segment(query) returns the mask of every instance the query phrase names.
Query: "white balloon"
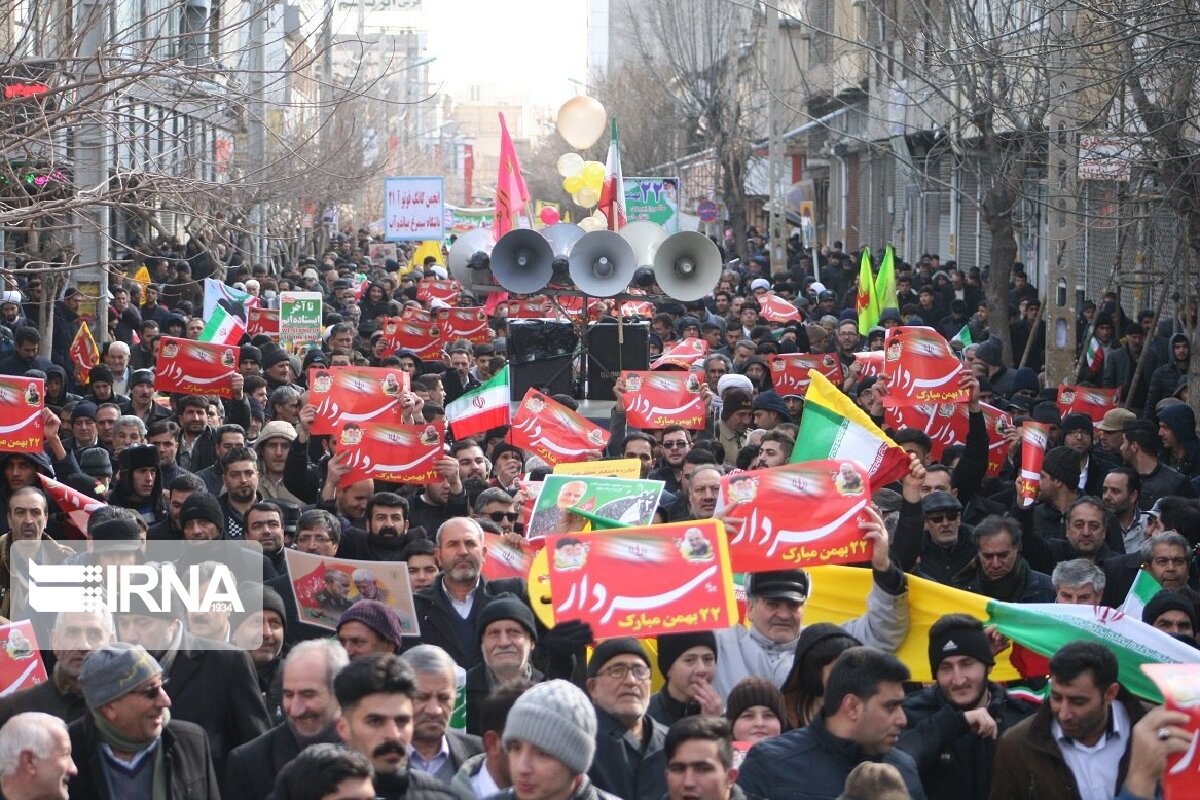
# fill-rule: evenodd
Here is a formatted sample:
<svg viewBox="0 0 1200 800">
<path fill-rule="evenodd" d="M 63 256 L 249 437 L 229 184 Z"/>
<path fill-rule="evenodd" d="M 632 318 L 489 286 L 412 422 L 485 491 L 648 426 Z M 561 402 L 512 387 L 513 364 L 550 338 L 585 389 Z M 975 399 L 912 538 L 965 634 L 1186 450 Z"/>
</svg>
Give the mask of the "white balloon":
<svg viewBox="0 0 1200 800">
<path fill-rule="evenodd" d="M 572 152 L 567 152 L 558 158 L 556 165 L 557 171 L 559 175 L 565 178 L 573 177 L 582 173 L 584 167 L 585 161 L 579 154 Z"/>
<path fill-rule="evenodd" d="M 577 150 L 583 150 L 592 146 L 603 134 L 608 121 L 606 111 L 601 103 L 593 98 L 583 95 L 572 98 L 562 105 L 557 113 L 556 124 L 557 130 L 564 140 Z"/>
<path fill-rule="evenodd" d="M 604 229 L 606 227 L 604 223 L 599 222 L 590 216 L 579 221 L 578 226 L 586 232 L 591 232 Z"/>
</svg>

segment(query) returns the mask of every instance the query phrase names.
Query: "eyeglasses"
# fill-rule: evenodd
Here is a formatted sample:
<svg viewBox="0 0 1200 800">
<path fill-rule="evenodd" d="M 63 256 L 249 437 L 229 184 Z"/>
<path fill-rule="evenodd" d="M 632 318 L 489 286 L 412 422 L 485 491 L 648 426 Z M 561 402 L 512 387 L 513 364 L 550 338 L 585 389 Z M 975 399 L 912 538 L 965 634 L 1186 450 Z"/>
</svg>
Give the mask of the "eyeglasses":
<svg viewBox="0 0 1200 800">
<path fill-rule="evenodd" d="M 687 441 L 678 441 L 668 442 L 664 441 L 661 446 L 666 449 L 680 449 L 685 448 L 689 445 Z"/>
<path fill-rule="evenodd" d="M 519 516 L 516 512 L 491 512 L 485 515 L 493 521 L 498 523 L 504 520 L 511 522 L 515 522 Z"/>
<path fill-rule="evenodd" d="M 958 520 L 960 516 L 960 512 L 952 511 L 950 512 L 940 512 L 927 515 L 926 519 L 935 524 L 940 524 L 946 521 L 953 521 Z"/>
<path fill-rule="evenodd" d="M 296 538 L 296 544 L 325 544 L 329 543 L 333 540 L 325 535 L 302 535 Z"/>
<path fill-rule="evenodd" d="M 599 674 L 617 681 L 623 681 L 631 674 L 636 681 L 643 681 L 649 679 L 651 672 L 649 667 L 642 664 L 619 664 L 600 670 Z"/>
<path fill-rule="evenodd" d="M 143 697 L 148 700 L 154 700 L 158 698 L 160 692 L 164 691 L 168 683 L 169 679 L 164 679 L 159 683 L 141 690 L 136 690 L 130 693 Z"/>
</svg>

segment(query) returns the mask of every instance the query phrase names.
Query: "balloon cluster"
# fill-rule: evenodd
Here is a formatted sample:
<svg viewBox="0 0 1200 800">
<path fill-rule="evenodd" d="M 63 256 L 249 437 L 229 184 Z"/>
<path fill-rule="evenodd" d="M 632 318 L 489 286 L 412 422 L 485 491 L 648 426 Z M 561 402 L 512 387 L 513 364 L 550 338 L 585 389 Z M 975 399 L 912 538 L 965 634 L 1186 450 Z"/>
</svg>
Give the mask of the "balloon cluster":
<svg viewBox="0 0 1200 800">
<path fill-rule="evenodd" d="M 568 101 L 559 109 L 556 121 L 557 132 L 573 147 L 580 150 L 590 148 L 603 134 L 607 124 L 607 113 L 600 102 L 587 96 L 578 96 Z M 586 161 L 577 152 L 567 152 L 557 160 L 557 170 L 563 179 L 562 185 L 575 204 L 584 208 L 593 208 L 599 200 L 606 174 L 605 165 L 598 161 Z"/>
</svg>

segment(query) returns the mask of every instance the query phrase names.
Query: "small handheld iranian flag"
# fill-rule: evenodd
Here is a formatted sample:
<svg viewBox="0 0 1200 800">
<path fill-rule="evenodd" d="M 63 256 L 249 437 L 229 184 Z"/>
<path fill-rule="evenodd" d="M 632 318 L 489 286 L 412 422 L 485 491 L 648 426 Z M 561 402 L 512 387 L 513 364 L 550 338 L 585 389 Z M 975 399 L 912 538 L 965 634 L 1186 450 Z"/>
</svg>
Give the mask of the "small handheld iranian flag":
<svg viewBox="0 0 1200 800">
<path fill-rule="evenodd" d="M 1104 348 L 1098 339 L 1093 336 L 1089 340 L 1085 357 L 1086 365 L 1088 369 L 1093 371 L 1102 366 L 1104 355 Z"/>
<path fill-rule="evenodd" d="M 484 432 L 496 427 L 509 424 L 511 420 L 510 408 L 509 369 L 507 366 L 482 385 L 464 394 L 446 406 L 446 417 L 452 432 L 456 440 Z"/>
<path fill-rule="evenodd" d="M 1157 593 L 1163 589 L 1162 585 L 1146 570 L 1139 570 L 1120 609 L 1124 614 L 1141 620 L 1142 612 L 1145 606 Z"/>
<path fill-rule="evenodd" d="M 974 344 L 973 338 L 970 331 L 969 325 L 964 325 L 956 335 L 950 340 L 950 344 L 952 345 L 956 342 L 960 344 L 963 349 Z"/>
<path fill-rule="evenodd" d="M 198 337 L 198 341 L 211 343 L 236 345 L 240 342 L 246 331 L 245 323 L 238 317 L 231 314 L 221 305 L 217 305 L 203 330 Z"/>
</svg>

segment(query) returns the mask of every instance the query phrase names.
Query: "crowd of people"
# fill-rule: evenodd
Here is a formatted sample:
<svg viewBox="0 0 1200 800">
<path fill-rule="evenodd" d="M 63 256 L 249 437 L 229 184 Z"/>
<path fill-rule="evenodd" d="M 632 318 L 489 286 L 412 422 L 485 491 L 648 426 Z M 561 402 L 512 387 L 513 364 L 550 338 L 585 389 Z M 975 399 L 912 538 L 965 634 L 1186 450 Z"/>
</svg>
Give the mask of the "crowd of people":
<svg viewBox="0 0 1200 800">
<path fill-rule="evenodd" d="M 0 699 L 0 795 L 6 798 L 134 798 L 503 800 L 714 800 L 832 798 L 1153 798 L 1169 756 L 1193 746 L 1184 715 L 1146 705 L 1121 685 L 1115 655 L 1095 642 L 1067 642 L 1049 659 L 1041 702 L 990 678 L 998 656 L 1012 644 L 974 617 L 948 607 L 928 631 L 930 684 L 920 685 L 896 652 L 910 631 L 909 577 L 918 577 L 1007 602 L 1119 606 L 1143 572 L 1162 587 L 1144 606 L 1143 622 L 1197 648 L 1200 441 L 1186 391 L 1193 306 L 1168 319 L 1127 318 L 1115 294 L 1080 310 L 1079 348 L 1098 342 L 1099 355 L 1081 359 L 1076 385 L 1119 388 L 1122 403 L 1098 421 L 1061 411 L 1042 374 L 1046 338 L 1037 291 L 1018 266 L 1012 278 L 1009 321 L 989 320 L 979 272 L 929 255 L 897 267 L 897 302 L 864 334 L 855 309 L 860 259 L 835 243 L 815 255 L 791 242 L 788 273 L 770 276 L 762 239 L 751 231 L 751 256 L 731 260 L 708 297 L 691 303 L 648 293 L 651 358 L 693 337 L 706 353 L 689 366 L 702 382 L 708 418 L 703 429 L 634 430 L 623 413 L 628 387 L 616 381 L 608 447 L 589 459 L 638 459 L 642 477 L 664 482 L 658 522 L 719 518 L 734 529 L 744 509 L 717 507 L 724 474 L 789 464 L 803 420 L 804 396 L 774 387 L 771 358 L 790 353 L 828 353 L 843 365 L 842 391 L 910 455 L 907 475 L 875 490 L 862 527 L 873 547 L 865 615 L 840 625 L 803 621 L 813 582 L 803 569 L 748 574 L 745 623 L 714 631 L 597 641 L 580 619 L 543 625 L 525 580 L 484 578 L 485 532 L 521 540 L 525 486 L 550 472 L 545 461 L 511 443 L 506 426 L 448 444 L 430 483 L 343 482 L 349 467 L 329 435 L 317 435 L 305 377 L 310 365 L 396 367 L 410 374 L 404 413 L 431 423 L 446 418 L 446 406 L 506 367 L 508 301 L 491 297 L 488 343 L 449 342 L 436 358 L 388 349 L 383 325 L 409 307 L 431 309 L 416 297 L 420 280 L 448 278 L 444 259 L 371 261 L 366 234 L 344 234 L 327 254 L 281 268 L 224 264 L 224 281 L 269 305 L 290 288 L 323 293 L 325 331 L 321 346 L 293 354 L 266 333 L 243 342 L 228 398 L 156 393 L 157 342 L 162 335 L 196 339 L 204 328 L 203 291 L 192 267 L 213 255 L 163 247 L 145 254 L 113 285 L 99 363 L 81 385 L 70 353 L 84 297 L 73 287 L 53 302 L 53 340 L 43 346 L 41 277 L 16 271 L 1 297 L 0 374 L 45 379 L 44 452 L 0 452 L 0 493 L 9 527 L 0 541 L 0 614 L 23 619 L 14 544 L 37 541 L 55 563 L 92 564 L 95 543 L 115 546 L 136 563 L 155 542 L 257 542 L 242 558 L 262 580 L 242 586 L 246 612 L 186 613 L 167 620 L 141 607 L 64 612 L 46 621 L 48 681 Z M 879 378 L 863 376 L 859 353 L 881 349 L 887 327 L 930 326 L 949 339 L 969 330 L 962 358 L 969 432 L 935 457 L 926 432 L 888 426 Z M 335 612 L 332 632 L 299 614 L 285 555 L 289 548 L 313 555 L 406 564 L 420 636 L 405 636 L 395 605 L 329 579 L 321 603 Z M 1050 438 L 1032 506 L 1020 502 L 1020 424 L 1029 420 L 1049 426 Z M 84 527 L 43 490 L 39 473 L 103 503 Z M 991 471 L 984 402 L 1012 415 L 1007 458 Z M 762 317 L 766 293 L 793 303 L 803 320 L 776 324 Z M 1006 361 L 995 325 L 1008 325 L 1016 363 Z M 593 320 L 623 313 L 618 302 L 588 308 Z M 459 305 L 484 305 L 467 290 Z M 132 279 L 145 265 L 149 284 Z"/>
</svg>

